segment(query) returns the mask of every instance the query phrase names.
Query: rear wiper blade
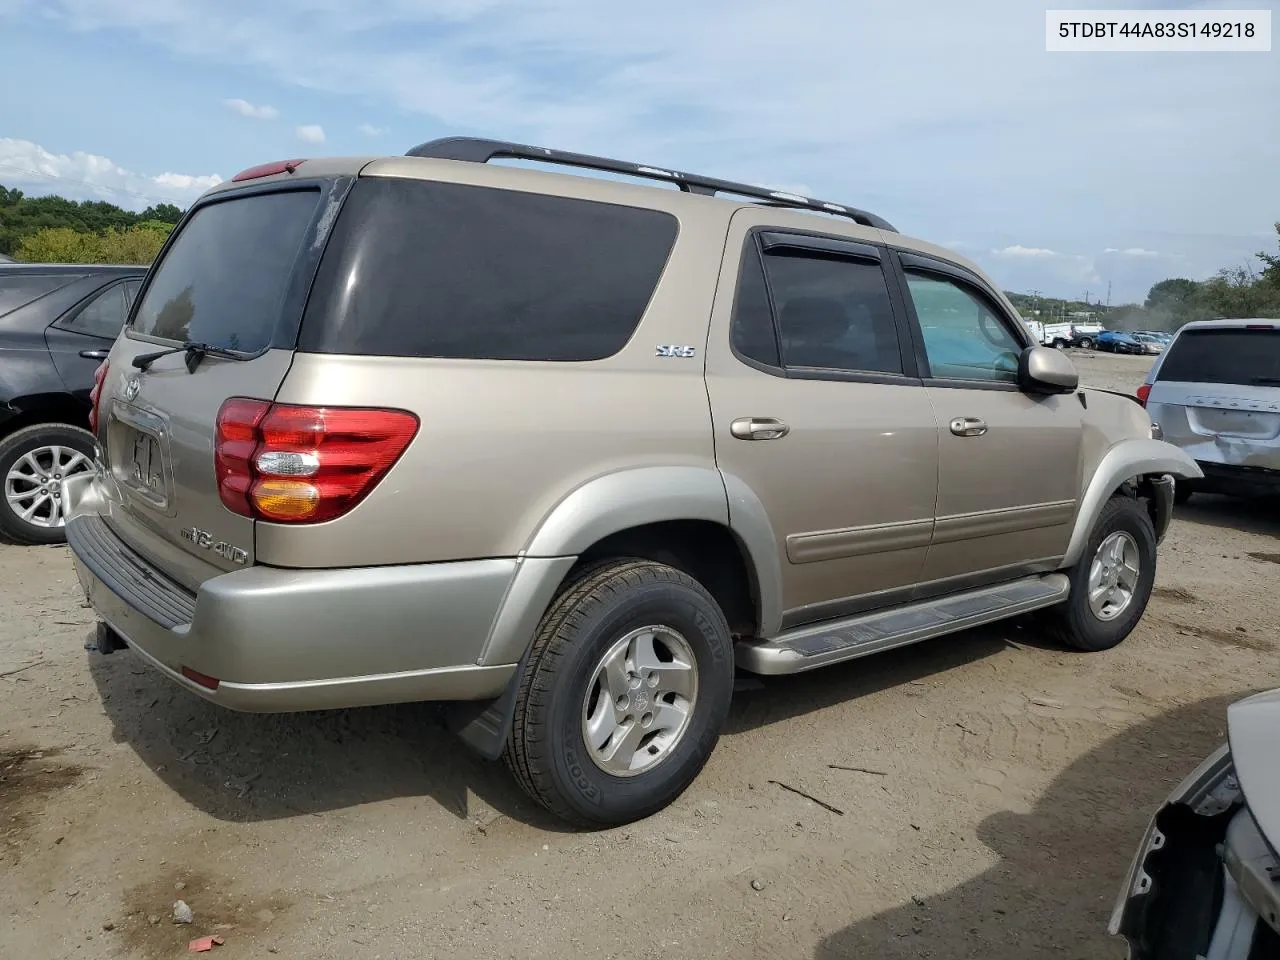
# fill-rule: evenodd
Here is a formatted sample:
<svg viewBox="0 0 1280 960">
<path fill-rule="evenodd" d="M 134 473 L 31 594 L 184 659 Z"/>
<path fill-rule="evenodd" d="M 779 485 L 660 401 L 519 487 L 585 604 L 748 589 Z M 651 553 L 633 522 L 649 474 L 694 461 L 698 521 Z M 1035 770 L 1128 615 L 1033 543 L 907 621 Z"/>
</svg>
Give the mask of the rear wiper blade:
<svg viewBox="0 0 1280 960">
<path fill-rule="evenodd" d="M 186 353 L 185 362 L 189 373 L 193 373 L 205 356 L 209 355 L 236 360 L 244 359 L 241 355 L 228 350 L 204 343 L 192 341 L 188 341 L 179 346 L 137 356 L 132 361 L 132 365 L 141 370 L 147 370 L 154 361 L 162 357 L 182 352 Z"/>
</svg>

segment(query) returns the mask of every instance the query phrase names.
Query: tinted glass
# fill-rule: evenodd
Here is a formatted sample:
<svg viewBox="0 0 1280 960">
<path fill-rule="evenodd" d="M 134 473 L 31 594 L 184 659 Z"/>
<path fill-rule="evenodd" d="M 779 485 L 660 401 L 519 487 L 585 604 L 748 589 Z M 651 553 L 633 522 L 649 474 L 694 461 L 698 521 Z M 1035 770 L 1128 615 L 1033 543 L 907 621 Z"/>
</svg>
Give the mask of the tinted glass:
<svg viewBox="0 0 1280 960">
<path fill-rule="evenodd" d="M 127 307 L 131 307 L 142 284 L 142 279 L 132 279 L 124 282 L 124 289 L 127 302 Z"/>
<path fill-rule="evenodd" d="M 120 333 L 126 319 L 127 307 L 123 285 L 118 283 L 108 287 L 97 295 L 77 314 L 65 322 L 61 321 L 56 325 L 75 332 L 104 338 L 113 339 Z"/>
<path fill-rule="evenodd" d="M 751 239 L 744 253 L 735 301 L 731 333 L 732 347 L 743 357 L 773 367 L 781 366 L 772 310 L 768 297 L 760 254 L 755 242 Z"/>
<path fill-rule="evenodd" d="M 219 347 L 253 353 L 268 346 L 277 322 L 290 276 L 318 203 L 319 191 L 294 191 L 250 196 L 211 204 L 198 211 L 183 229 L 157 267 L 133 321 L 133 329 L 139 333 L 178 341 L 193 340 Z"/>
<path fill-rule="evenodd" d="M 608 357 L 621 349 L 633 333 L 651 297 L 676 237 L 677 221 L 667 213 L 601 203 L 454 184 L 394 179 L 367 179 L 356 184 L 344 207 L 324 255 L 302 328 L 300 349 L 315 352 L 397 356 L 515 360 L 587 361 Z"/>
<path fill-rule="evenodd" d="M 903 374 L 897 329 L 884 276 L 878 263 L 787 251 L 765 254 L 764 261 L 778 325 L 784 366 Z"/>
<path fill-rule="evenodd" d="M 985 299 L 950 279 L 907 270 L 907 282 L 922 332 L 932 377 L 940 378 L 1016 382 L 1021 345 L 999 319 L 997 313 Z"/>
<path fill-rule="evenodd" d="M 1249 385 L 1280 386 L 1280 329 L 1264 330 L 1196 330 L 1184 332 L 1168 349 L 1166 357 L 1158 372 L 1159 381 L 1171 381 Z"/>
<path fill-rule="evenodd" d="M 81 277 L 66 274 L 50 275 L 27 275 L 6 276 L 0 275 L 0 316 L 14 311 L 51 292 Z"/>
</svg>

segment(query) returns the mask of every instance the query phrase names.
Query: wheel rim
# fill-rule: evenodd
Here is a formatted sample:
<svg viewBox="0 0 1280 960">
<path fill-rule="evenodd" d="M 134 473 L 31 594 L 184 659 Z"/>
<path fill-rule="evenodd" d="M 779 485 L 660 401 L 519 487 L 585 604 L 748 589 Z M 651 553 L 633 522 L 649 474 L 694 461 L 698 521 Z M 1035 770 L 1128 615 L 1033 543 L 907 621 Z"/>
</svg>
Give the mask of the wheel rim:
<svg viewBox="0 0 1280 960">
<path fill-rule="evenodd" d="M 1129 609 L 1136 594 L 1141 570 L 1138 545 L 1135 539 L 1127 532 L 1117 531 L 1105 538 L 1099 546 L 1091 565 L 1088 585 L 1090 610 L 1101 621 L 1112 621 Z"/>
<path fill-rule="evenodd" d="M 692 648 L 682 635 L 668 626 L 654 625 L 632 630 L 614 643 L 598 662 L 584 700 L 582 714 L 583 739 L 596 766 L 613 776 L 629 777 L 648 771 L 671 755 L 688 729 L 698 695 L 698 669 Z"/>
<path fill-rule="evenodd" d="M 5 479 L 5 497 L 8 508 L 23 522 L 42 528 L 62 528 L 66 522 L 61 495 L 61 480 L 91 470 L 90 458 L 71 446 L 49 445 L 34 448 L 21 456 L 10 466 Z"/>
</svg>

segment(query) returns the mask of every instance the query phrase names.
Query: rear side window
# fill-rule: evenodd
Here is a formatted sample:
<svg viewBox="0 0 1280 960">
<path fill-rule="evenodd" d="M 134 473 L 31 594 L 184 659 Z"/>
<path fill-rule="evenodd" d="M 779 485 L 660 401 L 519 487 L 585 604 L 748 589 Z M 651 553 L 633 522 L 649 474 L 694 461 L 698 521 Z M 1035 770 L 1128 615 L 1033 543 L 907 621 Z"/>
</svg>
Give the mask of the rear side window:
<svg viewBox="0 0 1280 960">
<path fill-rule="evenodd" d="M 881 263 L 787 247 L 761 255 L 753 242 L 745 250 L 731 333 L 732 345 L 740 356 L 773 367 L 903 375 L 903 366 L 896 323 Z"/>
<path fill-rule="evenodd" d="M 194 214 L 159 263 L 135 315 L 132 330 L 139 334 L 177 341 L 196 341 L 231 350 L 256 353 L 270 345 L 296 260 L 310 228 L 319 199 L 319 191 L 304 190 L 246 196 L 210 204 Z"/>
<path fill-rule="evenodd" d="M 1206 329 L 1185 331 L 1174 341 L 1158 371 L 1158 380 L 1165 381 L 1280 386 L 1280 328 L 1254 330 L 1240 329 Z"/>
<path fill-rule="evenodd" d="M 438 182 L 373 178 L 357 182 L 346 202 L 324 256 L 304 321 L 298 348 L 308 352 L 469 359 L 577 361 L 599 360 L 617 353 L 633 334 L 650 300 L 676 238 L 678 222 L 668 213 L 589 201 Z"/>
<path fill-rule="evenodd" d="M 96 295 L 86 306 L 70 319 L 58 322 L 57 326 L 78 333 L 110 339 L 114 339 L 120 332 L 125 322 L 128 306 L 123 283 L 115 283 Z"/>
<path fill-rule="evenodd" d="M 82 278 L 78 275 L 59 274 L 55 275 L 40 275 L 24 274 L 11 276 L 0 275 L 0 317 L 16 310 L 51 292 Z"/>
</svg>

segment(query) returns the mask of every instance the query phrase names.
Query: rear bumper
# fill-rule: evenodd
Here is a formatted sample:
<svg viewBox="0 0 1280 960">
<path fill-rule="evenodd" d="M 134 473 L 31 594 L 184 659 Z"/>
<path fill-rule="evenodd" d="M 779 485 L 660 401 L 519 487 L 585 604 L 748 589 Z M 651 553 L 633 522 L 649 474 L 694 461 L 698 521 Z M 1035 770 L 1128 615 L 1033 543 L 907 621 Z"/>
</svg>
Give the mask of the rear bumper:
<svg viewBox="0 0 1280 960">
<path fill-rule="evenodd" d="M 1195 489 L 1237 496 L 1263 496 L 1280 495 L 1280 470 L 1254 466 L 1241 466 L 1201 460 L 1196 460 L 1205 476 L 1194 482 Z"/>
<path fill-rule="evenodd" d="M 94 610 L 143 660 L 200 697 L 233 709 L 252 712 L 289 712 L 425 700 L 484 700 L 501 694 L 515 670 L 515 663 L 485 663 L 497 626 L 511 619 L 500 615 L 521 566 L 535 562 L 506 559 L 332 570 L 293 570 L 254 566 L 209 579 L 193 595 L 120 541 L 99 514 L 83 508 L 68 520 L 67 535 L 81 584 Z M 521 571 L 542 582 L 562 572 L 552 560 L 543 567 Z M 191 673 L 218 681 L 198 681 Z"/>
</svg>

